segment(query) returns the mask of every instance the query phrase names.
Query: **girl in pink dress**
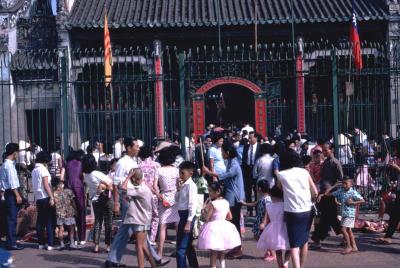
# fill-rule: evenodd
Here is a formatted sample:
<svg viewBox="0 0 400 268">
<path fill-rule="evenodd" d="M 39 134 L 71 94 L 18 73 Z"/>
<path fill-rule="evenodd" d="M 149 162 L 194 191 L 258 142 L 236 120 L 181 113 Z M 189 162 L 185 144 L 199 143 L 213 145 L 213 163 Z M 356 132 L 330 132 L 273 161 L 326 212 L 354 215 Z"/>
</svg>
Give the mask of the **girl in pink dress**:
<svg viewBox="0 0 400 268">
<path fill-rule="evenodd" d="M 287 231 L 286 223 L 284 221 L 284 210 L 283 195 L 282 191 L 275 185 L 270 191 L 270 195 L 273 203 L 266 203 L 266 212 L 263 221 L 260 225 L 260 229 L 264 231 L 261 234 L 257 244 L 257 248 L 267 250 L 272 250 L 276 251 L 276 255 L 278 266 L 280 268 L 287 268 L 289 264 L 290 258 L 290 249 L 288 236 Z"/>
<path fill-rule="evenodd" d="M 217 182 L 213 182 L 209 187 L 209 194 L 212 201 L 206 207 L 203 212 L 206 224 L 204 225 L 199 237 L 198 244 L 198 248 L 210 250 L 210 264 L 211 268 L 215 268 L 216 266 L 217 256 L 219 259 L 221 268 L 225 268 L 225 252 L 241 245 L 241 238 L 236 228 L 232 223 L 227 221 L 232 219 L 228 201 L 224 199 L 221 195 L 223 191 L 221 185 Z"/>
</svg>

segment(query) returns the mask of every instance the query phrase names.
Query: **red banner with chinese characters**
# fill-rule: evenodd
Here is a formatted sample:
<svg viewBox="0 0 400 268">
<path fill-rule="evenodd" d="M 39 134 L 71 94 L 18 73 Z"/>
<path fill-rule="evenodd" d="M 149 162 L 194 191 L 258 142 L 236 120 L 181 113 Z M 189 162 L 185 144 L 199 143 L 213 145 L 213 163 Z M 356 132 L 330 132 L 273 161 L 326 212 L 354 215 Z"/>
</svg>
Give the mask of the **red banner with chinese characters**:
<svg viewBox="0 0 400 268">
<path fill-rule="evenodd" d="M 205 105 L 204 100 L 200 99 L 194 99 L 193 102 L 193 114 L 194 128 L 195 140 L 204 133 L 205 129 Z"/>
<path fill-rule="evenodd" d="M 159 137 L 164 137 L 164 103 L 163 82 L 161 77 L 163 73 L 162 69 L 161 58 L 159 57 L 155 57 L 155 72 L 156 76 L 155 89 L 155 106 L 156 136 Z"/>
<path fill-rule="evenodd" d="M 300 133 L 304 133 L 306 132 L 305 119 L 305 101 L 304 84 L 303 63 L 303 61 L 302 54 L 299 54 L 296 59 L 296 69 L 297 77 L 296 75 L 297 91 L 297 131 Z"/>
<path fill-rule="evenodd" d="M 267 121 L 266 123 L 267 117 L 267 102 L 265 98 L 260 98 L 255 100 L 255 122 L 256 132 L 265 137 L 267 136 L 267 127 L 266 129 Z"/>
</svg>

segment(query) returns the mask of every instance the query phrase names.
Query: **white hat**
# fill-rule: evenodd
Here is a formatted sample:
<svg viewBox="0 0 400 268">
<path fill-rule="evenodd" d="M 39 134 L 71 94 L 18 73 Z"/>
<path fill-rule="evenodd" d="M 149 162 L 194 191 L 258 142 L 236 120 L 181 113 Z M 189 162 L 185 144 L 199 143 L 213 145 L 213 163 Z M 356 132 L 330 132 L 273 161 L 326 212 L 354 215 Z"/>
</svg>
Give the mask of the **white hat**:
<svg viewBox="0 0 400 268">
<path fill-rule="evenodd" d="M 301 146 L 308 141 L 305 139 L 301 139 L 300 142 L 300 146 Z"/>
<path fill-rule="evenodd" d="M 348 138 L 343 134 L 339 134 L 338 137 L 338 144 L 339 146 L 350 145 L 351 143 L 349 139 L 350 138 Z"/>
<path fill-rule="evenodd" d="M 30 146 L 30 143 L 23 140 L 20 140 L 19 143 L 19 150 L 25 150 L 29 148 L 30 148 L 31 144 Z"/>
<path fill-rule="evenodd" d="M 169 147 L 169 146 L 173 145 L 173 143 L 168 141 L 162 141 L 162 143 L 161 141 L 157 147 L 156 147 L 154 152 L 158 152 L 165 148 Z"/>
</svg>

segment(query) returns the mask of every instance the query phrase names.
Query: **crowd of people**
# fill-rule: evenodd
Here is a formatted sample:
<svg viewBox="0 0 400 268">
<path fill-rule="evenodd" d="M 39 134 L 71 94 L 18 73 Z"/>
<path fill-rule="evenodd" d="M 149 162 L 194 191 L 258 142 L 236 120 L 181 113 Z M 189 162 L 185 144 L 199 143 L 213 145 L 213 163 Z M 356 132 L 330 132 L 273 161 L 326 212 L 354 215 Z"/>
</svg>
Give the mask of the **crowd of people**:
<svg viewBox="0 0 400 268">
<path fill-rule="evenodd" d="M 314 249 L 319 249 L 331 230 L 343 236 L 343 255 L 359 251 L 352 230 L 356 226 L 359 206 L 369 197 L 364 194 L 365 188 L 375 185 L 368 169 L 380 161 L 385 162 L 393 174 L 388 190 L 383 196 L 379 215 L 389 214 L 390 218 L 385 237 L 378 239 L 378 243 L 389 244 L 400 220 L 400 198 L 397 179 L 400 171 L 396 150 L 390 150 L 384 138 L 384 152 L 378 162 L 375 152 L 377 145 L 358 130 L 359 143 L 352 144 L 348 136 L 339 137 L 335 145 L 332 140 L 319 140 L 315 144 L 295 132 L 283 137 L 279 125 L 271 139 L 259 136 L 251 126 L 247 125 L 240 129 L 227 131 L 210 126 L 204 135 L 197 137 L 197 143 L 189 141 L 194 146 L 184 150 L 172 142 L 162 142 L 155 147 L 151 147 L 132 137 L 119 138 L 114 146 L 114 158 L 110 158 L 106 172 L 100 166 L 99 144 L 83 143 L 81 150 L 71 150 L 65 160 L 59 155 L 41 149 L 34 153 L 34 166 L 31 173 L 32 189 L 37 212 L 36 232 L 39 250 L 78 249 L 84 246 L 87 240 L 93 241 L 92 252 L 96 254 L 105 250 L 108 254 L 105 267 L 123 267 L 122 258 L 128 242 L 132 239 L 136 245 L 138 267 L 144 267 L 146 258 L 152 267 L 167 265 L 170 260 L 165 258 L 164 248 L 169 227 L 174 226 L 176 248 L 175 255 L 177 267 L 199 267 L 195 250 L 210 250 L 210 267 L 226 267 L 226 259 L 242 258 L 243 254 L 242 235 L 242 217 L 256 217 L 252 230 L 258 248 L 264 250 L 263 258 L 267 261 L 276 261 L 279 268 L 289 267 L 289 261 L 296 268 L 304 267 L 310 238 Z M 20 192 L 20 177 L 15 166 L 15 162 L 21 163 L 21 144 L 10 143 L 6 146 L 0 173 L 1 213 L 7 216 L 2 218 L 0 236 L 6 236 L 5 246 L 9 250 L 23 250 L 23 245 L 17 242 L 16 230 L 18 209 L 24 201 Z M 87 227 L 88 206 L 94 215 L 94 223 L 89 233 Z M 368 164 L 367 171 L 355 167 L 358 161 Z M 104 248 L 100 245 L 104 226 Z M 310 236 L 312 224 L 314 231 Z M 244 206 L 247 213 L 243 216 Z M 354 160 L 360 156 L 363 160 Z M 116 219 L 120 219 L 116 227 Z"/>
</svg>

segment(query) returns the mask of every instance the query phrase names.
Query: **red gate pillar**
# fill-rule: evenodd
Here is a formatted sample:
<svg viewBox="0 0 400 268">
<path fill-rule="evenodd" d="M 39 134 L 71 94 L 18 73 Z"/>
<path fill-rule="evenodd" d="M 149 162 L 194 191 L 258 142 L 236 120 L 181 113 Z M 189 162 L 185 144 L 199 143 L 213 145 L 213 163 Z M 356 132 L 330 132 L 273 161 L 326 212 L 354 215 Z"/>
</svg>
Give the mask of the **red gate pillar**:
<svg viewBox="0 0 400 268">
<path fill-rule="evenodd" d="M 165 123 L 164 122 L 164 97 L 163 86 L 162 75 L 163 75 L 161 55 L 161 42 L 157 40 L 153 42 L 154 48 L 154 64 L 156 80 L 155 83 L 155 130 L 156 136 L 162 138 L 165 136 L 164 127 Z"/>
<path fill-rule="evenodd" d="M 297 131 L 302 134 L 306 132 L 305 117 L 305 96 L 304 83 L 303 60 L 303 45 L 302 40 L 300 37 L 298 41 L 299 45 L 299 53 L 297 54 L 296 61 L 296 73 L 297 95 Z"/>
<path fill-rule="evenodd" d="M 202 136 L 205 130 L 205 106 L 204 99 L 203 95 L 197 94 L 193 99 L 193 118 L 195 139 L 197 142 L 197 137 Z"/>
</svg>

